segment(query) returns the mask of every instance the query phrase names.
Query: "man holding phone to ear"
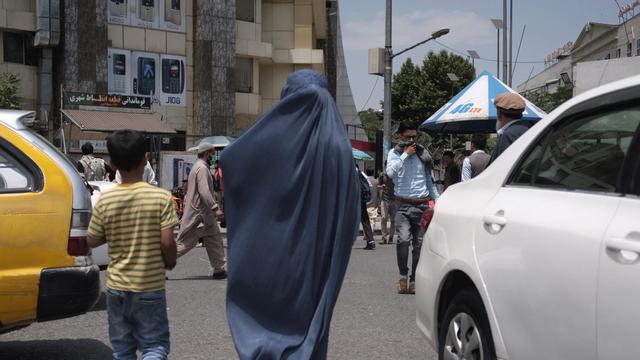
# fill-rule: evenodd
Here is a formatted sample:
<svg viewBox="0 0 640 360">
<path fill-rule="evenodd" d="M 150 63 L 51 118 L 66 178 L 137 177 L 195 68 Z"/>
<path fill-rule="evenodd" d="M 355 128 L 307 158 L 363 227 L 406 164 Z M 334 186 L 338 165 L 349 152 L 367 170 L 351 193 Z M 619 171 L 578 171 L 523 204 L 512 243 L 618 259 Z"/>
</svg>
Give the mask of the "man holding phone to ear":
<svg viewBox="0 0 640 360">
<path fill-rule="evenodd" d="M 431 156 L 426 148 L 416 143 L 418 133 L 416 126 L 408 124 L 401 124 L 398 131 L 402 141 L 388 152 L 386 173 L 395 183 L 394 194 L 397 207 L 395 222 L 397 237 L 397 258 L 400 276 L 396 285 L 399 294 L 415 294 L 415 273 L 419 259 L 422 241 L 420 223 L 423 214 L 428 208 L 429 199 L 437 200 L 438 196 L 431 173 L 433 164 Z M 412 269 L 410 278 L 408 266 L 409 248 L 410 242 L 413 248 L 412 253 Z"/>
</svg>

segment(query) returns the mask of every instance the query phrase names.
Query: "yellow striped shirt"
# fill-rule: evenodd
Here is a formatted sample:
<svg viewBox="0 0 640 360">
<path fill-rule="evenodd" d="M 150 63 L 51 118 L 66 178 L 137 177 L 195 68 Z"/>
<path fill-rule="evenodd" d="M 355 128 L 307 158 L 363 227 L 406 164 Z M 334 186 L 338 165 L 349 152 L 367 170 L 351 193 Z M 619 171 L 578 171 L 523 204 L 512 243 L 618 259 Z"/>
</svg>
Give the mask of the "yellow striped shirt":
<svg viewBox="0 0 640 360">
<path fill-rule="evenodd" d="M 171 194 L 166 190 L 152 186 L 144 182 L 137 182 L 132 184 L 122 184 L 102 194 L 93 211 L 88 233 L 90 237 L 97 239 L 105 239 L 109 247 L 108 253 L 111 260 L 107 272 L 107 287 L 116 290 L 138 292 L 154 291 L 164 289 L 165 283 L 164 263 L 161 250 L 160 235 L 161 230 L 174 227 L 178 221 L 173 205 Z"/>
</svg>

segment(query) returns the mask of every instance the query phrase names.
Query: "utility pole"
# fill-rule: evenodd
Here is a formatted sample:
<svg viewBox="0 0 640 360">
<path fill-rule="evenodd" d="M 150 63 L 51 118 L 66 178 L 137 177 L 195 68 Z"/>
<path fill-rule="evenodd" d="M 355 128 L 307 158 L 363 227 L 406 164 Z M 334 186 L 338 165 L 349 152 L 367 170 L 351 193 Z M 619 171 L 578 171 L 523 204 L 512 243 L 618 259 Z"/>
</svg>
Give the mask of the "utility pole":
<svg viewBox="0 0 640 360">
<path fill-rule="evenodd" d="M 510 11 L 509 22 L 510 22 L 509 29 L 509 62 L 508 83 L 509 87 L 512 87 L 513 67 L 513 0 L 510 0 L 509 11 Z"/>
<path fill-rule="evenodd" d="M 392 70 L 392 0 L 386 0 L 386 11 L 385 34 L 385 54 L 384 83 L 383 134 L 383 159 L 386 159 L 390 149 L 392 136 L 391 133 L 391 117 L 392 113 L 391 92 Z"/>
<path fill-rule="evenodd" d="M 503 33 L 503 74 L 502 79 L 504 83 L 508 83 L 508 66 L 507 62 L 508 56 L 508 48 L 507 44 L 508 38 L 507 29 L 508 23 L 507 0 L 503 0 L 503 26 L 504 24 Z"/>
</svg>

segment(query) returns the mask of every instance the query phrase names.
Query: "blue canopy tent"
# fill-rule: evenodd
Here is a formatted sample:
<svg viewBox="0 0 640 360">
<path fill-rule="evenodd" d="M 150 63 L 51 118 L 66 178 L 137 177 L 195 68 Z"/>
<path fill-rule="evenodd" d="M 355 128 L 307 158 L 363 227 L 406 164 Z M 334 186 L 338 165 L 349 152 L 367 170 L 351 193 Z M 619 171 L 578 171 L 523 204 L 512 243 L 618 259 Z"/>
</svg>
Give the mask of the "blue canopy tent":
<svg viewBox="0 0 640 360">
<path fill-rule="evenodd" d="M 452 134 L 490 133 L 495 131 L 497 112 L 492 102 L 496 95 L 507 92 L 517 93 L 486 70 L 429 118 L 421 124 L 420 130 L 427 132 L 434 132 Z M 534 122 L 539 120 L 547 114 L 525 98 L 526 107 L 522 119 Z"/>
</svg>

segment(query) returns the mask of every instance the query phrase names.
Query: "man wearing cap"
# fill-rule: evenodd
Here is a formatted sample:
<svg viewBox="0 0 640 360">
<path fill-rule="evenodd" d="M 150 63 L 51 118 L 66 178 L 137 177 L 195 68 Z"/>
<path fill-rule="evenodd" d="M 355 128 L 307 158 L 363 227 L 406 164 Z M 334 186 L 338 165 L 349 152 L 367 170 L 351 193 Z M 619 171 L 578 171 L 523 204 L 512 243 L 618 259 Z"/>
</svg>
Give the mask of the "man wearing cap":
<svg viewBox="0 0 640 360">
<path fill-rule="evenodd" d="M 497 119 L 496 128 L 498 135 L 498 142 L 492 154 L 489 164 L 490 164 L 515 141 L 530 128 L 532 124 L 530 122 L 521 120 L 523 111 L 525 110 L 525 102 L 520 95 L 513 93 L 503 93 L 496 96 L 494 100 L 494 104 L 497 110 Z"/>
<path fill-rule="evenodd" d="M 177 240 L 177 254 L 179 258 L 192 249 L 201 238 L 213 270 L 213 279 L 223 279 L 227 277 L 225 257 L 222 236 L 216 220 L 222 218 L 223 214 L 215 200 L 213 193 L 213 180 L 210 168 L 213 157 L 214 145 L 207 143 L 202 143 L 197 147 L 198 159 L 192 168 L 188 176 L 187 191 L 184 201 L 184 212 L 180 229 Z"/>
</svg>

